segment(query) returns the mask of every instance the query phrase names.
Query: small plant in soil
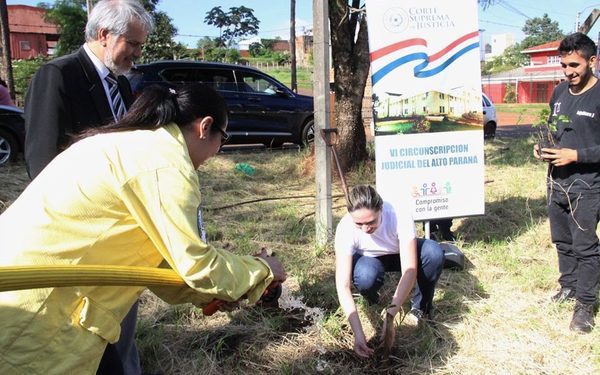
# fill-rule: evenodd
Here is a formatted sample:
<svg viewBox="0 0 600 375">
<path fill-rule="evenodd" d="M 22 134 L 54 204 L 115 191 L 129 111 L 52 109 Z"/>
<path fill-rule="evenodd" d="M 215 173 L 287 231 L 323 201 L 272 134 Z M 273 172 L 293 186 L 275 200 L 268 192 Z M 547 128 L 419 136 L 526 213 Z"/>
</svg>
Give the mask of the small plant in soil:
<svg viewBox="0 0 600 375">
<path fill-rule="evenodd" d="M 538 121 L 532 125 L 536 130 L 537 138 L 537 142 L 540 152 L 542 148 L 560 148 L 556 136 L 558 122 L 570 122 L 568 116 L 564 115 L 557 116 L 550 120 L 550 112 L 548 108 L 543 108 L 538 115 Z M 541 160 L 548 161 L 545 158 Z"/>
</svg>

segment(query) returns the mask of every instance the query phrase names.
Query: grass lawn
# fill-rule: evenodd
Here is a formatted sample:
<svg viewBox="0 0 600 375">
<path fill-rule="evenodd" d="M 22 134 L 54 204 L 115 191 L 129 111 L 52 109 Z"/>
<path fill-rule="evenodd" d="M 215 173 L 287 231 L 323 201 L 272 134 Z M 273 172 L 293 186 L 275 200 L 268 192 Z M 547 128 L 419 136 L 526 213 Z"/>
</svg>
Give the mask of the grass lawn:
<svg viewBox="0 0 600 375">
<path fill-rule="evenodd" d="M 600 374 L 600 327 L 587 336 L 568 331 L 573 303 L 554 304 L 548 299 L 556 290 L 558 273 L 555 249 L 551 243 L 545 207 L 545 185 L 546 165 L 531 158 L 531 139 L 514 140 L 500 137 L 485 144 L 486 165 L 485 216 L 454 219 L 453 229 L 459 237 L 456 245 L 466 254 L 468 267 L 463 271 L 443 270 L 435 296 L 434 322 L 420 327 L 404 323 L 397 330 L 396 343 L 389 361 L 359 359 L 353 354 L 350 328 L 338 305 L 334 282 L 334 252 L 331 246 L 319 247 L 315 245 L 314 197 L 315 189 L 311 155 L 306 150 L 222 153 L 208 161 L 199 171 L 208 239 L 212 245 L 240 254 L 253 254 L 264 245 L 270 248 L 283 260 L 289 277 L 277 311 L 243 305 L 239 310 L 203 317 L 201 310 L 190 305 L 169 306 L 148 292 L 142 295 L 137 336 L 144 372 L 170 374 L 457 374 Z M 0 210 L 14 200 L 28 182 L 23 162 L 1 168 Z M 358 297 L 358 307 L 367 337 L 375 344 L 381 327 L 380 313 L 385 306 L 368 306 Z M 371 160 L 347 176 L 348 184 L 375 183 L 374 164 Z M 345 211 L 339 183 L 334 181 L 333 215 L 336 224 Z M 382 291 L 382 301 L 389 301 L 398 278 L 389 276 Z M 236 171 L 234 166 L 242 161 L 256 167 L 256 174 L 248 176 Z"/>
<path fill-rule="evenodd" d="M 300 89 L 308 90 L 312 91 L 313 87 L 312 72 L 312 68 L 298 67 L 296 74 L 296 78 L 299 90 Z M 268 74 L 272 76 L 287 86 L 291 88 L 291 74 L 290 69 L 277 68 L 279 69 L 275 69 L 263 70 Z"/>
</svg>

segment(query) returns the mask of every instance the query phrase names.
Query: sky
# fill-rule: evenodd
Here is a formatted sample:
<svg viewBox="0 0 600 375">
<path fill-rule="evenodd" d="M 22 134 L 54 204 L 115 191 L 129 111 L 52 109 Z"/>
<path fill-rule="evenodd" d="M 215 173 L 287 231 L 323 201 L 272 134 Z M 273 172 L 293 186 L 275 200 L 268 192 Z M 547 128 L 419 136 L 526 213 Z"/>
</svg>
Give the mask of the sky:
<svg viewBox="0 0 600 375">
<path fill-rule="evenodd" d="M 167 13 L 179 31 L 176 40 L 194 48 L 198 40 L 205 36 L 214 37 L 219 35 L 218 29 L 213 26 L 209 26 L 204 23 L 204 18 L 209 10 L 216 6 L 221 6 L 225 12 L 231 7 L 238 7 L 242 5 L 253 9 L 255 17 L 260 20 L 259 38 L 273 38 L 278 36 L 284 39 L 289 39 L 290 1 L 284 0 L 161 0 L 158 5 L 159 9 Z M 528 18 L 541 17 L 545 12 L 553 20 L 558 21 L 560 29 L 565 33 L 574 32 L 577 15 L 579 12 L 581 24 L 595 7 L 600 8 L 600 0 L 494 0 L 494 4 L 484 11 L 479 7 L 479 23 L 484 43 L 488 42 L 493 34 L 513 33 L 516 42 L 521 40 L 525 37 L 521 30 Z M 312 10 L 313 0 L 296 0 L 296 34 L 301 35 L 308 29 L 312 29 Z M 7 0 L 8 5 L 14 4 L 37 5 L 40 0 Z M 600 20 L 589 34 L 596 41 L 600 26 Z M 400 4 L 407 0 L 396 0 Z M 53 0 L 45 0 L 51 4 Z"/>
</svg>

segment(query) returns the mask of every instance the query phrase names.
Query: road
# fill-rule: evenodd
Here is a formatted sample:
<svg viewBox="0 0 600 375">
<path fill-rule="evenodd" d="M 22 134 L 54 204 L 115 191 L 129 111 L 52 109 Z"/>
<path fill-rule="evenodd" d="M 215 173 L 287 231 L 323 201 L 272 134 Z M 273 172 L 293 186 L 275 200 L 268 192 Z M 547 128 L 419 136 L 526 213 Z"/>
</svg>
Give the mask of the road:
<svg viewBox="0 0 600 375">
<path fill-rule="evenodd" d="M 535 116 L 526 116 L 515 113 L 501 112 L 497 112 L 497 122 L 496 137 L 502 137 L 515 138 L 526 137 L 534 133 L 535 129 L 531 125 L 535 120 Z"/>
</svg>

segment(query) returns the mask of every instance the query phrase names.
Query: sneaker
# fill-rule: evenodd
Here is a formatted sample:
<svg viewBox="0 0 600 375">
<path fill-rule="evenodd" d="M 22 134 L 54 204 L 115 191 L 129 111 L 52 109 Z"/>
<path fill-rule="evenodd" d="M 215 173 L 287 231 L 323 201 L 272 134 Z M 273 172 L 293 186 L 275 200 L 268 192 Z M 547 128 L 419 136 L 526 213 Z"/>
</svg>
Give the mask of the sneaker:
<svg viewBox="0 0 600 375">
<path fill-rule="evenodd" d="M 569 288 L 561 287 L 560 291 L 558 293 L 551 297 L 552 302 L 561 303 L 567 301 L 571 301 L 575 299 L 575 290 Z"/>
<path fill-rule="evenodd" d="M 594 325 L 594 304 L 587 305 L 577 301 L 575 305 L 573 316 L 572 320 L 569 327 L 571 331 L 574 331 L 582 333 L 590 333 Z"/>
<path fill-rule="evenodd" d="M 409 313 L 408 313 L 404 319 L 404 321 L 407 325 L 414 326 L 420 326 L 431 319 L 431 318 L 430 314 L 426 313 L 421 310 L 417 308 L 412 308 Z"/>
</svg>

